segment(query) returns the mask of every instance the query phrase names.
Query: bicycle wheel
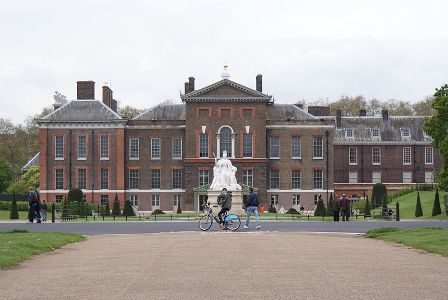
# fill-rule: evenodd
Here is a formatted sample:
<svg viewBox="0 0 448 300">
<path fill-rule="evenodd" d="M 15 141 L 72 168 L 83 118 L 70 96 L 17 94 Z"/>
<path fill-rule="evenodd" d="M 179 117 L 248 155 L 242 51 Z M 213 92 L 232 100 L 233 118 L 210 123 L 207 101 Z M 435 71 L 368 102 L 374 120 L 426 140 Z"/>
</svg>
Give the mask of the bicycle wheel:
<svg viewBox="0 0 448 300">
<path fill-rule="evenodd" d="M 199 221 L 199 227 L 202 231 L 206 231 L 211 227 L 213 222 L 213 218 L 209 215 L 205 215 L 204 217 L 203 215 Z"/>
<path fill-rule="evenodd" d="M 241 223 L 240 217 L 238 215 L 238 218 L 234 219 L 230 219 L 225 223 L 225 227 L 230 230 L 233 231 L 235 231 L 240 227 Z"/>
</svg>

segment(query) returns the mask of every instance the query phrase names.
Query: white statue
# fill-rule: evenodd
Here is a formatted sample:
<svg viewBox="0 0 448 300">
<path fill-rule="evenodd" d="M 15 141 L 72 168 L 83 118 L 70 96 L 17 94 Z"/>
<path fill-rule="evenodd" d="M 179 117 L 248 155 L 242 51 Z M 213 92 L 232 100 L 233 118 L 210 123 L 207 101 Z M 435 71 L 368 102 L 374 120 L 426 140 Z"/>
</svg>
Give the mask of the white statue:
<svg viewBox="0 0 448 300">
<path fill-rule="evenodd" d="M 236 178 L 236 174 L 237 168 L 233 166 L 231 162 L 227 157 L 227 151 L 224 149 L 222 158 L 218 160 L 215 155 L 215 165 L 213 168 L 213 173 L 214 177 L 212 183 L 210 187 L 211 190 L 220 190 L 224 188 L 231 190 L 241 190 L 241 186 L 237 182 Z"/>
</svg>

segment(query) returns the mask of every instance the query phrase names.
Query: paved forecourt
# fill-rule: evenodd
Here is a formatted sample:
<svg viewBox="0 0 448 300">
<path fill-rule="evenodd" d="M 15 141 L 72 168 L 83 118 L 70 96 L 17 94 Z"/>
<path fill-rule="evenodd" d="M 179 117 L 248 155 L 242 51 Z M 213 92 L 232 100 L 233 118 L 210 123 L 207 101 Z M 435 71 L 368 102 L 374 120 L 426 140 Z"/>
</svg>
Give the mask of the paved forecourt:
<svg viewBox="0 0 448 300">
<path fill-rule="evenodd" d="M 3 299 L 51 299 L 55 298 L 74 299 L 281 299 L 444 299 L 448 294 L 448 276 L 443 276 L 448 268 L 448 259 L 439 255 L 427 254 L 398 245 L 351 235 L 304 233 L 276 233 L 256 232 L 246 233 L 218 232 L 173 233 L 118 235 L 90 235 L 86 241 L 68 245 L 52 253 L 40 255 L 11 269 L 0 271 Z"/>
<path fill-rule="evenodd" d="M 0 231 L 15 229 L 26 229 L 32 231 L 47 231 L 72 232 L 91 235 L 94 234 L 121 234 L 144 233 L 172 232 L 191 231 L 199 231 L 198 221 L 164 221 L 156 222 L 152 221 L 140 222 L 136 221 L 130 222 L 104 222 L 100 221 L 94 222 L 68 222 L 60 223 L 28 224 L 21 221 L 19 222 L 0 222 Z M 359 221 L 341 222 L 337 223 L 333 222 L 309 221 L 264 221 L 262 224 L 262 230 L 267 231 L 290 232 L 337 232 L 364 233 L 371 229 L 383 227 L 415 228 L 422 227 L 439 227 L 448 228 L 448 221 L 403 221 L 399 222 L 393 221 Z M 249 230 L 243 229 L 243 223 L 238 232 L 254 231 L 255 222 L 251 220 L 251 227 Z M 218 230 L 217 224 L 214 224 L 210 230 L 214 231 Z"/>
</svg>

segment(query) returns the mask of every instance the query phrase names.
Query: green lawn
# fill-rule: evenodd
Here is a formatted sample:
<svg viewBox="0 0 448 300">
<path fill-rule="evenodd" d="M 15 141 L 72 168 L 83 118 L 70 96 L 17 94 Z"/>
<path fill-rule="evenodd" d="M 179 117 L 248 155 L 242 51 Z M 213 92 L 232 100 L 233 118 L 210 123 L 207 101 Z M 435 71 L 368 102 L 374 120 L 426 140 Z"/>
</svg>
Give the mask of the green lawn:
<svg viewBox="0 0 448 300">
<path fill-rule="evenodd" d="M 86 239 L 81 235 L 77 234 L 65 233 L 33 232 L 14 230 L 9 232 L 0 232 L 0 269 L 7 267 L 16 265 L 20 262 L 38 254 L 55 250 L 69 243 L 77 242 Z"/>
<path fill-rule="evenodd" d="M 10 211 L 0 210 L 0 220 L 9 220 L 10 218 Z M 23 211 L 19 211 L 19 219 L 22 220 L 27 220 L 28 216 L 28 212 Z M 47 212 L 47 222 L 51 222 L 51 212 Z"/>
<path fill-rule="evenodd" d="M 415 217 L 415 211 L 417 195 L 417 192 L 413 192 L 409 194 L 394 199 L 391 205 L 393 205 L 398 201 L 400 205 L 400 215 L 401 219 L 425 219 L 446 220 L 445 207 L 443 201 L 445 192 L 439 192 L 440 200 L 441 204 L 442 214 L 437 216 L 432 217 L 431 215 L 432 211 L 435 192 L 429 191 L 420 191 L 420 198 L 423 212 L 423 216 L 418 218 Z"/>
<path fill-rule="evenodd" d="M 403 229 L 395 228 L 380 228 L 378 229 L 370 230 L 366 235 L 366 237 L 378 239 L 402 244 L 414 248 L 423 250 L 432 253 L 440 254 L 448 257 L 448 229 L 436 228 Z"/>
</svg>

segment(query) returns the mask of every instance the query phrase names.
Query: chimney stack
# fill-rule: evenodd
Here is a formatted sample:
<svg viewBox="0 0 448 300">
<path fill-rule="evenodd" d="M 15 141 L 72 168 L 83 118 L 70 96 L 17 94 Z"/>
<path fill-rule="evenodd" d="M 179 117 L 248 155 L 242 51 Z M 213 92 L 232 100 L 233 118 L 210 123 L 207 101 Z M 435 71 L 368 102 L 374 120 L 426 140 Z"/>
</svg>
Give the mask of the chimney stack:
<svg viewBox="0 0 448 300">
<path fill-rule="evenodd" d="M 262 92 L 262 74 L 258 74 L 256 77 L 256 90 L 260 92 Z"/>
<path fill-rule="evenodd" d="M 77 84 L 77 99 L 80 100 L 90 100 L 95 99 L 95 82 L 93 81 L 78 81 Z"/>
<path fill-rule="evenodd" d="M 117 113 L 117 100 L 113 99 L 111 101 L 111 106 L 110 106 L 113 111 Z"/>
<path fill-rule="evenodd" d="M 113 93 L 111 89 L 107 86 L 103 86 L 102 89 L 102 95 L 103 103 L 109 107 L 112 107 Z"/>
<path fill-rule="evenodd" d="M 54 111 L 55 111 L 61 107 L 62 105 L 61 104 L 56 102 L 56 103 L 53 104 Z"/>
<path fill-rule="evenodd" d="M 185 82 L 184 84 L 185 90 L 185 94 L 188 94 L 190 91 L 189 86 L 189 82 Z"/>
<path fill-rule="evenodd" d="M 342 110 L 340 109 L 339 108 L 336 112 L 336 128 L 338 129 L 342 128 Z"/>
<path fill-rule="evenodd" d="M 189 91 L 191 92 L 195 90 L 195 78 L 193 77 L 189 77 Z"/>
<path fill-rule="evenodd" d="M 366 116 L 367 114 L 367 110 L 365 109 L 360 109 L 359 114 L 359 116 Z"/>
<path fill-rule="evenodd" d="M 383 109 L 382 112 L 382 118 L 384 122 L 388 121 L 389 119 L 389 113 L 387 109 Z"/>
</svg>

